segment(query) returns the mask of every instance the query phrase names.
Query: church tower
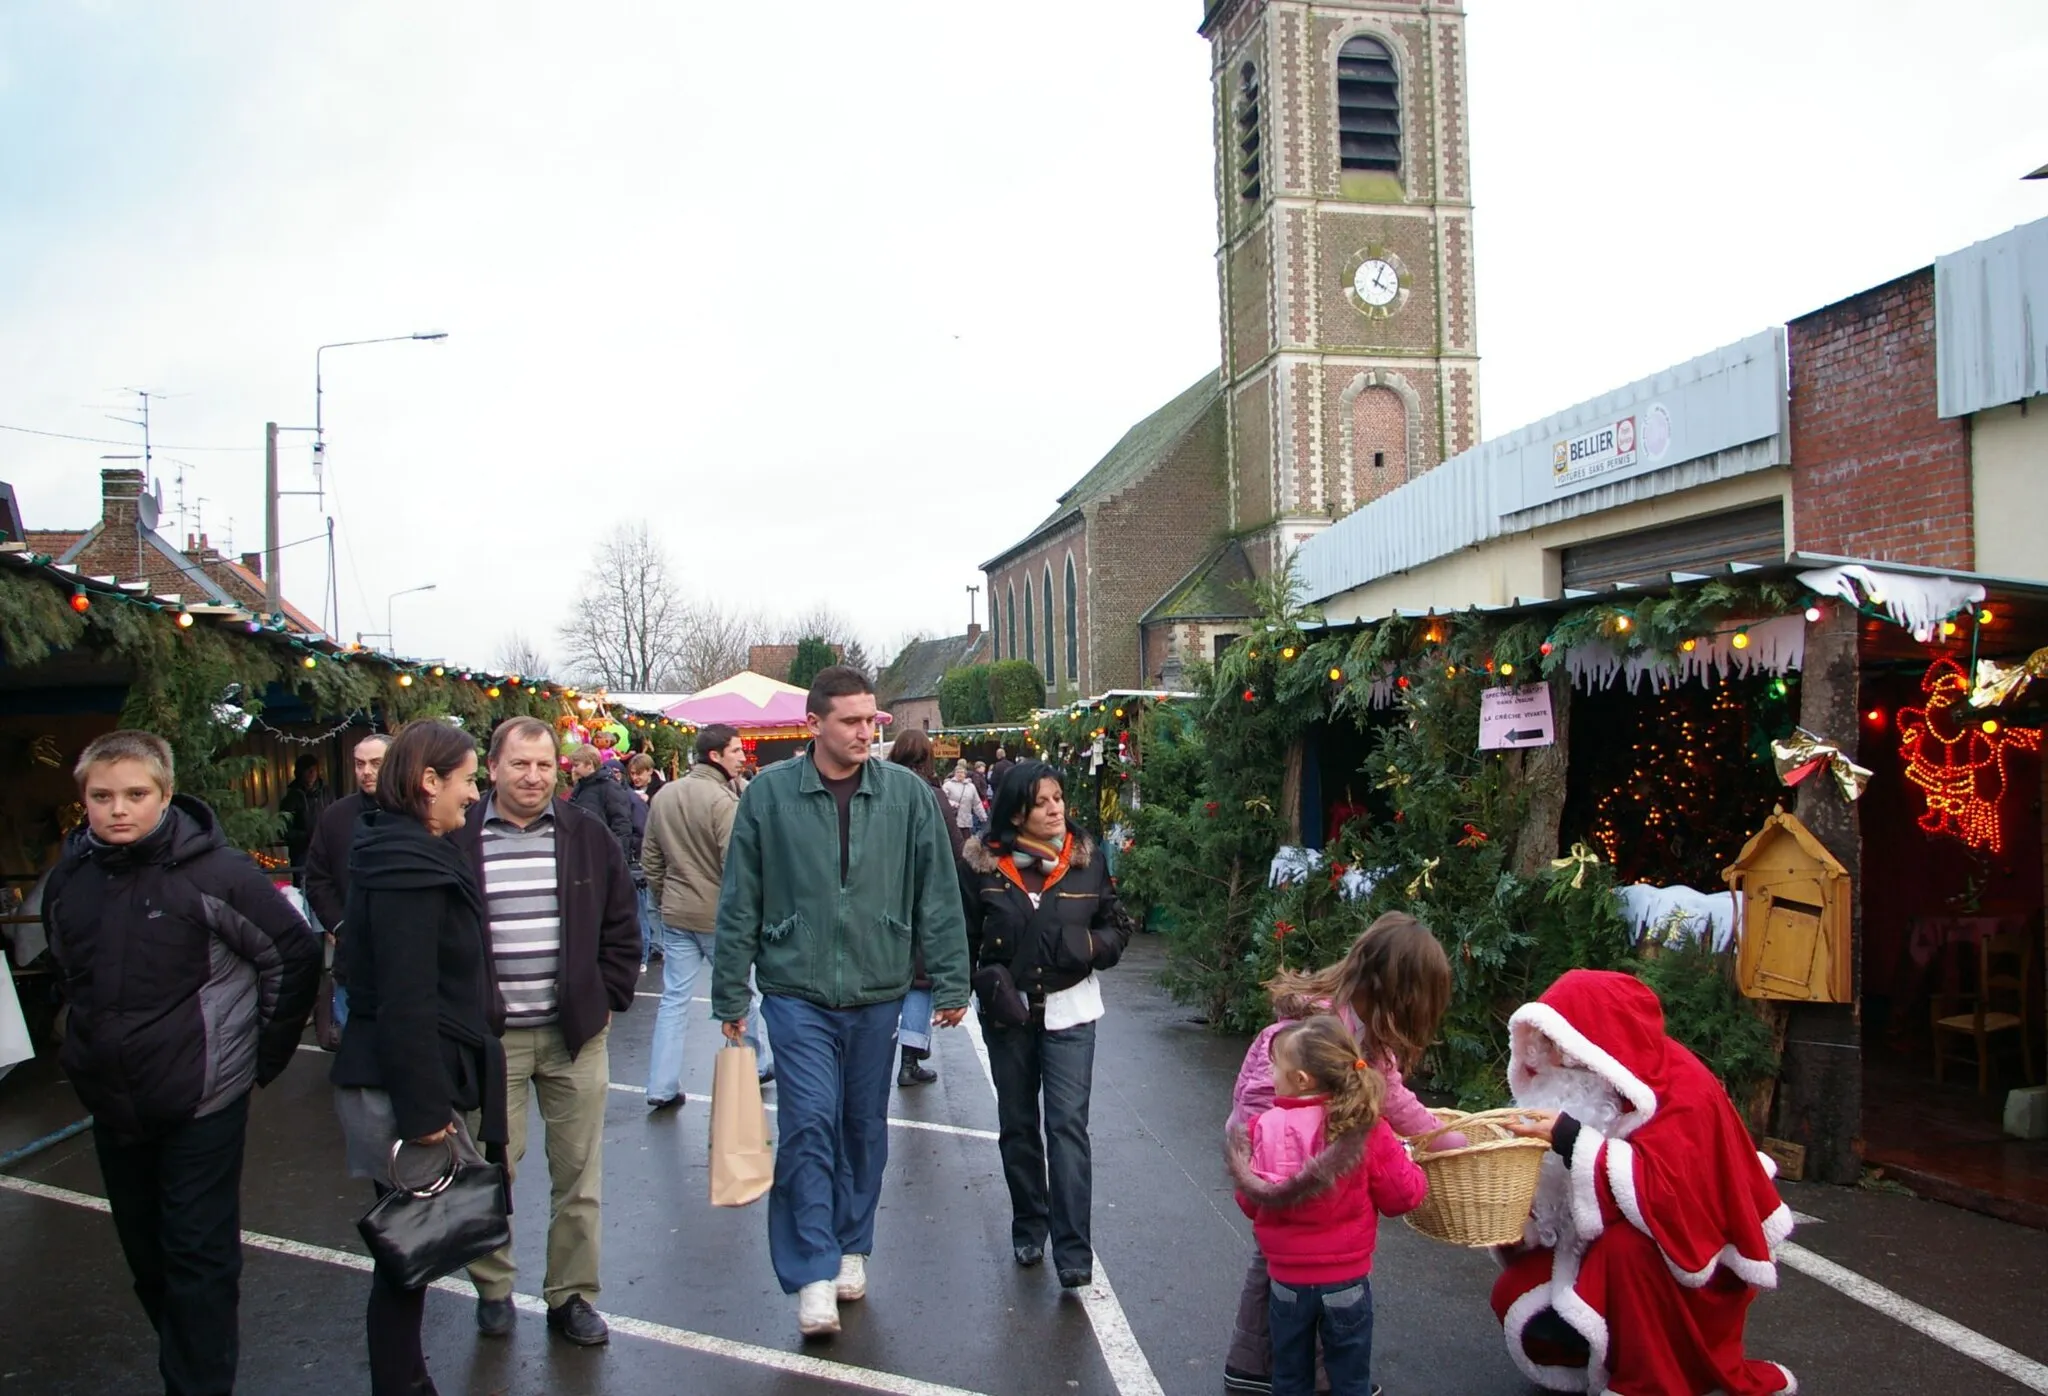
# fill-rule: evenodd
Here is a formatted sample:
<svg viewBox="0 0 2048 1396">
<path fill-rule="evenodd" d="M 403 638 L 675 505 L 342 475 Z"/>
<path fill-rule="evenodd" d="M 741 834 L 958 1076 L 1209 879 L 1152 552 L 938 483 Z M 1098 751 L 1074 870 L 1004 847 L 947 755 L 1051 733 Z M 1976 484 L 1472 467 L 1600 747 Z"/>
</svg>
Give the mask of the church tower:
<svg viewBox="0 0 2048 1396">
<path fill-rule="evenodd" d="M 1212 44 L 1223 359 L 1231 529 L 1257 571 L 1268 571 L 1324 526 L 1476 443 L 1479 426 L 1462 0 L 1208 0 L 1202 31 Z"/>
</svg>

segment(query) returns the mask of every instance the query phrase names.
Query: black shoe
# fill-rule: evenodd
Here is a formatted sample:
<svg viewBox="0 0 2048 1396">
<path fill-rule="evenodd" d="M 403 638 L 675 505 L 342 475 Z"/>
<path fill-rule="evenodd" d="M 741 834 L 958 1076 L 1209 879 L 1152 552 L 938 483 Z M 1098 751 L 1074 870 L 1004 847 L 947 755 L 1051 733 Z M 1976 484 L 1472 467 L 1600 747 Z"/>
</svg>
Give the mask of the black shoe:
<svg viewBox="0 0 2048 1396">
<path fill-rule="evenodd" d="M 679 1105 L 682 1100 L 681 1096 L 664 1097 L 666 1098 L 649 1096 L 646 1100 L 647 1111 L 651 1114 Z"/>
<path fill-rule="evenodd" d="M 757 1083 L 763 1085 L 771 1084 L 776 1080 L 775 1071 L 771 1069 L 757 1073 Z"/>
<path fill-rule="evenodd" d="M 1059 1283 L 1063 1289 L 1078 1289 L 1092 1285 L 1092 1269 L 1063 1268 L 1058 1271 Z"/>
<path fill-rule="evenodd" d="M 498 1337 L 508 1336 L 513 1330 L 516 1320 L 516 1310 L 511 1297 L 492 1299 L 479 1296 L 476 1307 L 476 1321 L 479 1332 L 485 1336 Z"/>
<path fill-rule="evenodd" d="M 907 1057 L 902 1061 L 897 1078 L 898 1087 L 908 1087 L 929 1084 L 937 1079 L 937 1073 L 933 1070 L 925 1067 L 918 1061 Z"/>
<path fill-rule="evenodd" d="M 1037 1245 L 1018 1245 L 1013 1248 L 1013 1254 L 1016 1264 L 1021 1267 L 1030 1268 L 1041 1264 L 1044 1258 L 1043 1246 Z"/>
<path fill-rule="evenodd" d="M 548 1310 L 547 1323 L 549 1328 L 560 1333 L 571 1342 L 581 1346 L 593 1346 L 607 1343 L 609 1335 L 608 1325 L 582 1297 L 578 1296 Z"/>
<path fill-rule="evenodd" d="M 1226 1365 L 1224 1372 L 1224 1385 L 1227 1390 L 1250 1393 L 1260 1393 L 1264 1396 L 1269 1396 L 1272 1390 L 1272 1381 L 1270 1376 L 1261 1376 Z"/>
</svg>

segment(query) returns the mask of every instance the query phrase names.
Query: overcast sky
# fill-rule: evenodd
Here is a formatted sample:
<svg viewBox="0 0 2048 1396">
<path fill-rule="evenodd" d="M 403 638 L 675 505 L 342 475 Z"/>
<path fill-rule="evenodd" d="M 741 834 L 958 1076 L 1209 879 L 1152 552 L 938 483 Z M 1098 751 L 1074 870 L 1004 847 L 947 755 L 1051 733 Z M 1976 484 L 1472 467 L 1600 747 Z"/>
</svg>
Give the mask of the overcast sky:
<svg viewBox="0 0 2048 1396">
<path fill-rule="evenodd" d="M 438 590 L 395 603 L 400 649 L 484 664 L 515 628 L 549 649 L 595 540 L 623 519 L 646 516 L 692 591 L 780 614 L 828 602 L 856 619 L 872 643 L 962 627 L 976 564 L 1016 538 L 1135 421 L 1217 363 L 1208 47 L 1196 34 L 1200 0 L 587 5 L 16 0 L 0 12 L 0 425 L 130 440 L 128 386 L 156 390 L 157 469 L 169 495 L 179 459 L 214 541 L 262 547 L 262 422 L 310 423 L 316 344 L 442 328 L 450 339 L 331 351 L 325 358 L 332 512 L 340 519 L 342 631 L 381 630 L 389 592 L 430 581 Z M 2048 211 L 2048 184 L 2018 178 L 2047 161 L 2048 3 L 1980 0 L 1937 12 L 1893 0 L 1468 0 L 1484 435 L 1490 436 L 1897 275 Z M 97 517 L 102 446 L 0 431 L 0 477 L 15 484 L 31 527 L 83 526 Z M 324 563 L 317 544 L 287 552 L 287 594 L 317 611 Z M 316 502 L 290 499 L 283 542 L 321 532 Z M 286 436 L 286 488 L 310 488 L 307 437 Z"/>
</svg>

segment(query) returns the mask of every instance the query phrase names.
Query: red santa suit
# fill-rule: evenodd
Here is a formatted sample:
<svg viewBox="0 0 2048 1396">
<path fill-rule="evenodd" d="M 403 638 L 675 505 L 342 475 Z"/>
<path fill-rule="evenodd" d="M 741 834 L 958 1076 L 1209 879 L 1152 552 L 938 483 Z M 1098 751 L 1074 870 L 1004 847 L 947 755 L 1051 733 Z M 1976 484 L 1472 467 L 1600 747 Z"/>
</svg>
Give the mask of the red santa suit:
<svg viewBox="0 0 2048 1396">
<path fill-rule="evenodd" d="M 1793 1374 L 1777 1364 L 1745 1357 L 1742 1329 L 1756 1290 L 1776 1287 L 1775 1247 L 1792 1231 L 1791 1212 L 1776 1193 L 1771 1162 L 1756 1151 L 1724 1088 L 1693 1054 L 1664 1034 L 1662 1008 L 1654 992 L 1630 975 L 1575 969 L 1514 1015 L 1510 1086 L 1526 1104 L 1546 1069 L 1535 1034 L 1610 1087 L 1621 1103 L 1605 1133 L 1582 1121 L 1566 1158 L 1545 1160 L 1547 1169 L 1562 1164 L 1569 1202 L 1545 1237 L 1508 1251 L 1491 1299 L 1513 1359 L 1530 1379 L 1548 1390 L 1636 1396 L 1774 1396 L 1798 1391 Z M 1589 1353 L 1583 1367 L 1541 1335 L 1554 1318 L 1529 1327 L 1547 1309 L 1584 1340 Z"/>
</svg>

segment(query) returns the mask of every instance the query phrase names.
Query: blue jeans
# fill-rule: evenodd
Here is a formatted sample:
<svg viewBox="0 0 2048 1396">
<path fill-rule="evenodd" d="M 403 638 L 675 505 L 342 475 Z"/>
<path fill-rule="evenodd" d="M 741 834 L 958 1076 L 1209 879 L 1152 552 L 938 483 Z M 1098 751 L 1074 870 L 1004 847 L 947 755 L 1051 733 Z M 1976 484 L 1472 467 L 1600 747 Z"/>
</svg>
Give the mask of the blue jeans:
<svg viewBox="0 0 2048 1396">
<path fill-rule="evenodd" d="M 700 977 L 709 975 L 713 956 L 714 934 L 677 929 L 656 921 L 662 953 L 663 983 L 651 1048 L 647 1094 L 649 1102 L 669 1102 L 681 1093 L 685 1035 L 692 997 Z M 760 995 L 755 993 L 745 1041 L 757 1051 L 757 1069 L 764 1077 L 773 1071 L 773 1055 L 760 1012 Z"/>
<path fill-rule="evenodd" d="M 1046 1031 L 1038 1020 L 1025 1027 L 1001 1027 L 983 1016 L 982 1025 L 998 1099 L 999 1147 L 1013 1209 L 1012 1247 L 1049 1245 L 1056 1269 L 1092 1271 L 1091 1210 L 1092 1168 L 1088 1121 L 1096 1026 L 1093 1022 L 1058 1031 Z"/>
<path fill-rule="evenodd" d="M 901 1012 L 901 1000 L 845 1009 L 828 1009 L 794 997 L 770 995 L 763 998 L 760 1012 L 778 1046 L 778 1137 L 768 1212 L 769 1246 L 773 1268 L 785 1294 L 838 1275 L 842 1255 L 872 1253 L 876 1212 L 888 1150 L 887 1113 L 895 1054 L 894 1034 Z"/>
<path fill-rule="evenodd" d="M 904 998 L 897 1031 L 897 1040 L 900 1046 L 920 1055 L 929 1055 L 932 1043 L 933 998 L 930 990 L 912 988 Z"/>
<path fill-rule="evenodd" d="M 660 931 L 662 924 L 652 888 L 647 885 L 640 885 L 637 889 L 641 938 L 641 963 L 646 964 L 651 958 L 651 952 L 661 944 Z"/>
<path fill-rule="evenodd" d="M 1314 1396 L 1316 1388 L 1316 1349 L 1320 1333 L 1324 1363 L 1330 1383 L 1330 1396 L 1370 1396 L 1370 1372 L 1374 1317 L 1369 1275 L 1354 1280 L 1320 1285 L 1285 1284 L 1270 1280 L 1269 1319 L 1273 1354 L 1272 1383 L 1273 1396 Z"/>
</svg>

